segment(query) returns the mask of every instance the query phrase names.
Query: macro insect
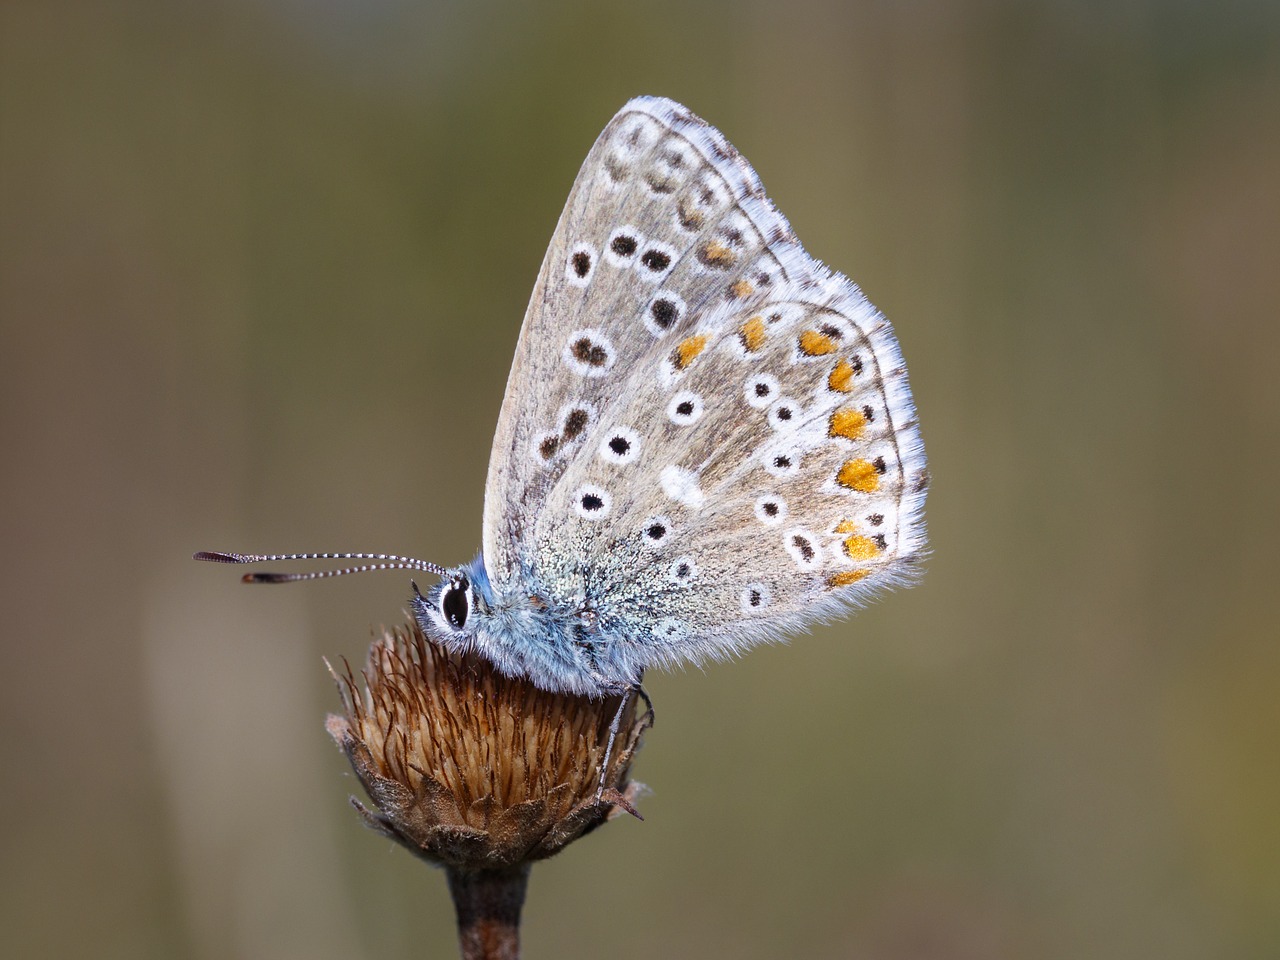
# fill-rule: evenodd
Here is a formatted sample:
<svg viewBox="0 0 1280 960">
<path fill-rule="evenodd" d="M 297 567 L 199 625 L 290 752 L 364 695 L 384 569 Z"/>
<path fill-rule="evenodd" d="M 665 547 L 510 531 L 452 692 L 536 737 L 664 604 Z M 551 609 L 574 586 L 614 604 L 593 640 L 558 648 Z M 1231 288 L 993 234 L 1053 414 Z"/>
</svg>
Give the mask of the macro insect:
<svg viewBox="0 0 1280 960">
<path fill-rule="evenodd" d="M 204 552 L 197 559 L 239 563 L 286 560 L 349 559 L 373 561 L 339 571 L 248 574 L 252 582 L 288 582 L 369 570 L 406 569 L 439 575 L 425 594 L 414 583 L 411 608 L 426 637 L 447 649 L 477 653 L 505 674 L 527 678 L 541 689 L 596 697 L 636 692 L 647 668 L 721 659 L 849 611 L 886 587 L 912 581 L 924 553 L 925 457 L 903 359 L 889 322 L 848 279 L 808 255 L 766 195 L 754 170 L 717 130 L 674 101 L 644 96 L 631 101 L 608 123 L 580 170 L 543 262 L 521 330 L 491 453 L 485 495 L 481 553 L 469 563 L 449 568 L 406 557 L 363 553 L 258 555 Z"/>
</svg>

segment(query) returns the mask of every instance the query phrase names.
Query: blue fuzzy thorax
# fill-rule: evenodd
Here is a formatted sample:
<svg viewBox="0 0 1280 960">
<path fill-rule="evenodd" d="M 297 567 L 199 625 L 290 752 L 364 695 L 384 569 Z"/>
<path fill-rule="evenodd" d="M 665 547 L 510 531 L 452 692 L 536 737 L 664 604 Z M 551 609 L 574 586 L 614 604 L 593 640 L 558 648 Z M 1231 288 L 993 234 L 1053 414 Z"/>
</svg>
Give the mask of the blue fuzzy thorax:
<svg viewBox="0 0 1280 960">
<path fill-rule="evenodd" d="M 416 593 L 410 600 L 414 616 L 428 638 L 451 652 L 479 654 L 507 676 L 526 677 L 543 690 L 593 696 L 616 694 L 638 683 L 644 668 L 631 644 L 603 627 L 585 604 L 568 604 L 550 599 L 532 577 L 506 590 L 497 590 L 490 580 L 481 555 L 469 563 L 453 569 L 424 594 Z M 441 604 L 449 590 L 466 591 L 465 620 L 460 626 L 450 621 Z"/>
</svg>

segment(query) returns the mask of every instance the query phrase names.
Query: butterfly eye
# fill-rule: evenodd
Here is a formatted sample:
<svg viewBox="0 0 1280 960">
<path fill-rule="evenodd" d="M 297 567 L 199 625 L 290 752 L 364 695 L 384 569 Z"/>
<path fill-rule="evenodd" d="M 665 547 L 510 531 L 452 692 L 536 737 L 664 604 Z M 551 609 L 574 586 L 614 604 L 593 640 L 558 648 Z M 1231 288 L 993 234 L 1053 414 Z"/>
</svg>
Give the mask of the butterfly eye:
<svg viewBox="0 0 1280 960">
<path fill-rule="evenodd" d="M 457 577 L 443 593 L 440 603 L 441 611 L 446 621 L 456 629 L 461 629 L 465 624 L 471 607 L 471 591 L 469 582 L 466 577 Z"/>
</svg>

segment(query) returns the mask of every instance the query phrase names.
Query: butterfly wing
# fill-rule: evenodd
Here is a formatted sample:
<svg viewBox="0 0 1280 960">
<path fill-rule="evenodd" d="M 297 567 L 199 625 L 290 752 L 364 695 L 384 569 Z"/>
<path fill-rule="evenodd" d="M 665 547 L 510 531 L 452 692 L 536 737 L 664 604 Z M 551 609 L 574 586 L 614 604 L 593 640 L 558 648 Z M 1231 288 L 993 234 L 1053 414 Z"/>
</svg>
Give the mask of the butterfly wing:
<svg viewBox="0 0 1280 960">
<path fill-rule="evenodd" d="M 602 629 L 635 650 L 638 662 L 663 662 L 723 654 L 831 614 L 910 574 L 923 551 L 925 463 L 904 366 L 889 324 L 848 280 L 809 258 L 769 200 L 750 165 L 716 130 L 672 101 L 642 97 L 624 106 L 598 139 L 579 174 L 543 265 L 518 345 L 492 453 L 486 494 L 484 556 L 494 586 L 517 582 L 593 610 Z"/>
<path fill-rule="evenodd" d="M 749 166 L 726 152 L 718 170 L 672 124 L 705 126 L 676 103 L 654 98 L 636 98 L 609 122 L 583 163 L 547 251 L 522 328 L 493 445 L 486 488 L 483 551 L 490 577 L 497 583 L 513 577 L 531 546 L 533 524 L 550 490 L 585 443 L 587 430 L 597 422 L 602 403 L 642 358 L 664 348 L 666 332 L 682 328 L 741 275 L 749 259 L 744 249 L 730 269 L 699 275 L 680 261 L 698 240 L 737 217 L 744 240 L 750 237 L 758 250 L 764 246 L 734 198 L 763 194 Z M 760 271 L 780 272 L 779 264 L 768 256 L 760 258 Z M 786 233 L 786 223 L 775 216 L 770 227 L 780 236 Z"/>
</svg>

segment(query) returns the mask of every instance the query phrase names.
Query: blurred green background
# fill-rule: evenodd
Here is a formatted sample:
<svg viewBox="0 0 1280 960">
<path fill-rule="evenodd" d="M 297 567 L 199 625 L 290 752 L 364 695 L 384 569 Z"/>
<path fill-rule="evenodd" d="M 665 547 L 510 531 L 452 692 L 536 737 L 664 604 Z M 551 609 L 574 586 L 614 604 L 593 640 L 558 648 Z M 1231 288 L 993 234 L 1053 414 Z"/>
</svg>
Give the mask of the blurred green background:
<svg viewBox="0 0 1280 960">
<path fill-rule="evenodd" d="M 371 627 L 400 620 L 408 579 L 397 574 L 274 590 L 241 588 L 234 571 L 191 563 L 193 549 L 393 551 L 456 563 L 477 549 L 488 447 L 526 299 L 573 175 L 600 128 L 630 95 L 671 95 L 718 125 L 748 157 L 810 251 L 851 275 L 895 322 L 910 365 L 934 480 L 928 509 L 934 554 L 925 581 L 850 620 L 726 666 L 650 678 L 660 717 L 634 772 L 653 787 L 644 822 L 618 821 L 534 871 L 525 915 L 529 957 L 1260 958 L 1280 955 L 1280 496 L 1280 7 L 1266 2 L 647 3 L 149 2 L 67 5 L 9 0 L 0 10 L 0 307 L 4 788 L 0 796 L 0 938 L 5 956 L 405 958 L 454 955 L 454 927 L 443 878 L 359 826 L 345 799 L 357 787 L 321 725 L 338 702 L 320 657 L 362 659 Z"/>
</svg>

